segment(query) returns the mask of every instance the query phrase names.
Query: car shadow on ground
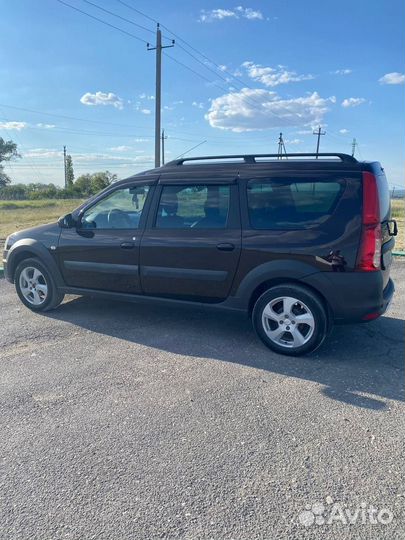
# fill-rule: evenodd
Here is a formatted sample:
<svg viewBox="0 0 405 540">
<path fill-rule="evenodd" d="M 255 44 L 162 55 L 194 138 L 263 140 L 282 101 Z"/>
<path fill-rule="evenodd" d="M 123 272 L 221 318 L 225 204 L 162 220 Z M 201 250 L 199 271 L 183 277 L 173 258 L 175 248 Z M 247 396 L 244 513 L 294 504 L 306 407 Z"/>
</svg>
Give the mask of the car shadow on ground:
<svg viewBox="0 0 405 540">
<path fill-rule="evenodd" d="M 279 355 L 267 349 L 257 338 L 247 317 L 214 310 L 151 304 L 133 304 L 83 297 L 66 300 L 57 310 L 44 314 L 53 319 L 62 320 L 91 331 L 181 355 L 219 360 L 320 383 L 324 394 L 330 398 L 359 407 L 382 410 L 388 406 L 386 400 L 403 400 L 403 378 L 404 320 L 386 316 L 367 324 L 340 326 L 336 327 L 320 349 L 309 356 L 296 358 Z"/>
</svg>

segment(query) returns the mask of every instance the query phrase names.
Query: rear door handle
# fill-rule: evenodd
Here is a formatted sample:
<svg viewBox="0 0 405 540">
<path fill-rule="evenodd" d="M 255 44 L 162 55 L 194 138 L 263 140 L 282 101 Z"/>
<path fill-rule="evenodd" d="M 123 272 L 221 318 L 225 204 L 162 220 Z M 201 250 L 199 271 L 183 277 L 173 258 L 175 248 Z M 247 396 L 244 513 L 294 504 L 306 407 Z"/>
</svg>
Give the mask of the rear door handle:
<svg viewBox="0 0 405 540">
<path fill-rule="evenodd" d="M 136 245 L 132 242 L 125 242 L 121 243 L 121 248 L 124 249 L 133 249 L 135 246 Z"/>
<path fill-rule="evenodd" d="M 235 245 L 231 243 L 220 243 L 216 246 L 218 250 L 225 251 L 232 251 L 235 249 Z"/>
</svg>

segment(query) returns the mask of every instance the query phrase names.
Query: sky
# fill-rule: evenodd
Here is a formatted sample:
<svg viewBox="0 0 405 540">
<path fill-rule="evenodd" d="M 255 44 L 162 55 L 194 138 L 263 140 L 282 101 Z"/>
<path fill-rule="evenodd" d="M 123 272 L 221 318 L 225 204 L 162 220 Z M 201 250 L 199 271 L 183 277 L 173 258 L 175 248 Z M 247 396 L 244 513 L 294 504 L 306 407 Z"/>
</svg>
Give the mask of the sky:
<svg viewBox="0 0 405 540">
<path fill-rule="evenodd" d="M 174 47 L 165 49 L 162 62 L 162 126 L 166 132 L 165 162 L 187 152 L 186 156 L 201 155 L 277 152 L 279 135 L 282 131 L 287 152 L 315 152 L 317 142 L 313 132 L 319 124 L 326 133 L 321 138 L 321 151 L 351 153 L 353 137 L 358 142 L 354 153 L 358 159 L 381 161 L 391 185 L 404 186 L 405 142 L 405 3 L 401 0 L 342 0 L 338 3 L 327 0 L 247 1 L 241 4 L 236 1 L 66 0 L 14 0 L 3 4 L 0 25 L 0 137 L 15 141 L 22 157 L 5 167 L 13 182 L 39 182 L 63 184 L 63 145 L 72 157 L 75 175 L 108 170 L 122 178 L 153 167 L 155 92 L 155 51 L 147 51 L 147 41 L 154 45 L 156 21 L 161 22 L 164 46 L 176 40 Z"/>
</svg>

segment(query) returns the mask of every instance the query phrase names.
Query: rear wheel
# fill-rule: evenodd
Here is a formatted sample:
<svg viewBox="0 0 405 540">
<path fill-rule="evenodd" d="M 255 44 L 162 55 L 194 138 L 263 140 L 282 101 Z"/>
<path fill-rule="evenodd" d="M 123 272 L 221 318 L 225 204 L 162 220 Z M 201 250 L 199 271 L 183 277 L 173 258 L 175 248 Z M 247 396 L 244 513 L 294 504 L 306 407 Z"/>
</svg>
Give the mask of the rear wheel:
<svg viewBox="0 0 405 540">
<path fill-rule="evenodd" d="M 292 284 L 273 287 L 260 296 L 253 309 L 252 319 L 255 330 L 259 337 L 270 349 L 285 355 L 297 356 L 312 352 L 322 344 L 328 332 L 328 320 L 326 312 L 319 298 L 310 290 L 298 285 Z"/>
<path fill-rule="evenodd" d="M 34 311 L 46 311 L 54 308 L 62 302 L 64 294 L 59 291 L 50 273 L 45 266 L 39 259 L 32 258 L 22 260 L 18 265 L 15 272 L 14 280 L 17 293 L 21 301 L 29 308 Z"/>
</svg>

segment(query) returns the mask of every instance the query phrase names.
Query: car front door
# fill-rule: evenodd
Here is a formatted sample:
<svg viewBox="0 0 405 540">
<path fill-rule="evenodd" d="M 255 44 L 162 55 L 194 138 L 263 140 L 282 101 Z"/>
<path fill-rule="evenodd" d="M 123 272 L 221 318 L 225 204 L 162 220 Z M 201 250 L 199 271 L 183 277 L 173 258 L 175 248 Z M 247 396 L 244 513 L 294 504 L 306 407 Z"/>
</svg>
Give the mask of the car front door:
<svg viewBox="0 0 405 540">
<path fill-rule="evenodd" d="M 58 247 L 58 254 L 60 266 L 66 284 L 71 287 L 130 293 L 141 293 L 139 274 L 139 255 L 140 235 L 144 223 L 152 189 L 152 185 L 136 183 L 131 185 L 125 185 L 109 191 L 105 196 L 97 200 L 81 212 L 76 228 L 62 229 Z"/>
<path fill-rule="evenodd" d="M 240 256 L 241 240 L 238 187 L 234 181 L 226 183 L 205 182 L 197 183 L 163 183 L 156 188 L 153 204 L 141 242 L 141 283 L 144 294 L 185 299 L 218 302 L 226 298 L 230 290 Z"/>
</svg>

